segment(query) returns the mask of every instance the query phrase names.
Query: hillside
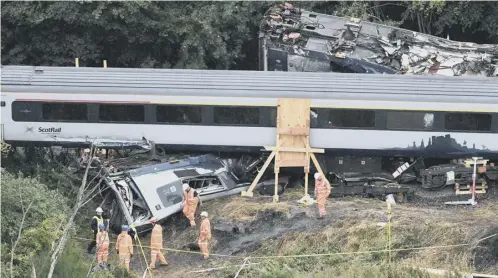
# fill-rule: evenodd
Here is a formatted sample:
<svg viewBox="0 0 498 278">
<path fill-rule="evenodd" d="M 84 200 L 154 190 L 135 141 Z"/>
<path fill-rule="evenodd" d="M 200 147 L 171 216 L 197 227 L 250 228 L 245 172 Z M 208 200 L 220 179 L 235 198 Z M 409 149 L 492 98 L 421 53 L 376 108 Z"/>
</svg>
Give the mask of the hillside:
<svg viewBox="0 0 498 278">
<path fill-rule="evenodd" d="M 374 250 L 384 250 L 386 246 L 386 204 L 381 200 L 355 198 L 331 199 L 327 207 L 328 216 L 322 220 L 316 219 L 316 207 L 298 207 L 297 202 L 300 192 L 289 193 L 279 204 L 272 204 L 270 199 L 262 197 L 247 200 L 237 196 L 204 203 L 201 210 L 209 211 L 213 230 L 212 256 L 209 261 L 201 261 L 201 255 L 187 250 L 185 246 L 195 241 L 198 230 L 187 228 L 182 217 L 178 216 L 163 224 L 165 231 L 165 247 L 178 251 L 167 251 L 166 257 L 170 265 L 153 271 L 154 277 L 234 277 L 247 257 L 249 265 L 242 270 L 238 277 L 438 277 L 416 269 L 423 268 L 453 270 L 463 273 L 476 272 L 498 274 L 498 236 L 482 241 L 477 240 L 498 233 L 498 220 L 494 213 L 498 207 L 494 201 L 483 201 L 476 208 L 464 207 L 452 207 L 444 208 L 413 204 L 396 204 L 392 211 L 392 249 L 405 249 L 392 252 L 391 269 L 387 263 L 387 254 L 383 252 L 367 252 Z M 145 270 L 141 256 L 133 256 L 132 268 L 141 275 Z M 302 256 L 310 254 L 329 254 L 321 256 Z M 149 241 L 147 237 L 142 240 L 142 245 Z"/>
</svg>

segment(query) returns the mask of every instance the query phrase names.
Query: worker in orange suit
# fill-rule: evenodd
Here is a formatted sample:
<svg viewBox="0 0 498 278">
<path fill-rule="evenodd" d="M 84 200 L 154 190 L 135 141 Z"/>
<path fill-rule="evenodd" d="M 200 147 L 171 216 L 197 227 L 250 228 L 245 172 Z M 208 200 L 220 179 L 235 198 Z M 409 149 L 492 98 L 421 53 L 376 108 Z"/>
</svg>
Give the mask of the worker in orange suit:
<svg viewBox="0 0 498 278">
<path fill-rule="evenodd" d="M 319 218 L 321 218 L 326 215 L 326 201 L 329 196 L 331 192 L 331 188 L 329 182 L 325 179 L 324 179 L 320 173 L 315 173 L 314 177 L 315 179 L 315 191 L 314 191 L 316 198 L 318 206 L 319 212 Z"/>
<path fill-rule="evenodd" d="M 124 266 L 128 271 L 130 268 L 129 269 L 130 260 L 133 255 L 133 245 L 131 236 L 128 233 L 129 228 L 127 225 L 123 225 L 125 226 L 122 226 L 122 232 L 118 235 L 116 243 L 116 250 L 119 255 L 120 262 L 120 266 Z"/>
<path fill-rule="evenodd" d="M 149 221 L 153 226 L 151 237 L 151 260 L 150 269 L 155 269 L 156 265 L 156 261 L 158 257 L 161 262 L 161 265 L 168 265 L 167 261 L 162 253 L 163 245 L 163 229 L 161 225 L 157 223 L 157 219 L 153 216 Z"/>
<path fill-rule="evenodd" d="M 203 254 L 204 259 L 208 259 L 209 257 L 209 253 L 208 248 L 209 242 L 211 239 L 211 227 L 210 222 L 208 218 L 208 213 L 204 210 L 201 214 L 201 220 L 200 231 L 198 239 L 198 243 L 200 250 Z"/>
<path fill-rule="evenodd" d="M 97 256 L 97 260 L 98 264 L 102 266 L 107 264 L 109 247 L 110 243 L 108 234 L 105 230 L 105 226 L 103 223 L 99 224 L 99 231 L 96 236 Z"/>
<path fill-rule="evenodd" d="M 190 222 L 190 227 L 194 227 L 196 226 L 195 219 L 195 212 L 197 208 L 197 206 L 199 202 L 199 198 L 196 191 L 193 189 L 187 184 L 183 184 L 183 192 L 184 198 L 182 204 L 183 208 L 183 212 Z"/>
</svg>

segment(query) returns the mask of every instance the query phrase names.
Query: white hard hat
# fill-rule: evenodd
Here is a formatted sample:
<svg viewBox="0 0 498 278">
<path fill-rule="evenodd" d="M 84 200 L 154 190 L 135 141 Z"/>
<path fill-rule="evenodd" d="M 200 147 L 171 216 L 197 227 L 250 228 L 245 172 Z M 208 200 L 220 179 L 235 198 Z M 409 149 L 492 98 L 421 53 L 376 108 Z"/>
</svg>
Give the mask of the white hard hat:
<svg viewBox="0 0 498 278">
<path fill-rule="evenodd" d="M 208 213 L 206 211 L 202 211 L 204 212 L 201 212 L 200 216 L 203 217 L 208 217 Z"/>
<path fill-rule="evenodd" d="M 189 184 L 185 183 L 182 185 L 183 189 L 184 190 L 185 190 L 190 187 Z"/>
<path fill-rule="evenodd" d="M 103 211 L 101 207 L 98 207 L 96 210 L 97 213 L 102 213 Z"/>
<path fill-rule="evenodd" d="M 314 174 L 314 178 L 317 179 L 319 179 L 321 176 L 322 175 L 318 172 Z"/>
</svg>

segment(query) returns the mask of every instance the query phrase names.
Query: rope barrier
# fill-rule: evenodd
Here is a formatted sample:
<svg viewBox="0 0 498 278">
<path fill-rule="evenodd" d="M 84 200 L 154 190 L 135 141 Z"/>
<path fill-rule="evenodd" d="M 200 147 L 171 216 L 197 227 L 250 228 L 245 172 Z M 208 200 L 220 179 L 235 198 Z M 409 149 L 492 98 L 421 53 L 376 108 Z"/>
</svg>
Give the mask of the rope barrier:
<svg viewBox="0 0 498 278">
<path fill-rule="evenodd" d="M 292 258 L 315 257 L 325 256 L 346 255 L 350 255 L 371 254 L 378 253 L 395 252 L 406 251 L 423 250 L 436 249 L 458 247 L 468 246 L 474 244 L 472 243 L 465 243 L 463 244 L 443 245 L 435 246 L 413 247 L 408 248 L 386 249 L 374 250 L 362 251 L 346 252 L 324 253 L 311 254 L 291 255 L 281 255 L 265 256 L 249 257 L 252 259 L 264 259 L 287 258 Z M 201 252 L 184 250 L 168 248 L 160 248 L 162 250 L 180 253 L 201 254 L 203 253 Z M 224 257 L 229 258 L 246 259 L 247 257 L 219 254 L 210 254 L 210 256 Z M 475 244 L 493 237 L 498 236 L 498 233 L 480 239 L 475 242 L 474 243 Z M 90 239 L 78 237 L 72 237 L 75 239 L 90 241 L 92 240 Z M 152 248 L 149 246 L 141 246 L 144 248 Z M 140 246 L 138 245 L 132 245 L 135 246 Z"/>
<path fill-rule="evenodd" d="M 144 250 L 143 249 L 143 248 L 138 236 L 136 234 L 135 237 L 139 244 L 139 246 L 141 250 L 144 260 L 146 264 L 146 270 L 148 270 L 151 278 L 153 278 L 153 276 L 147 261 Z"/>
</svg>

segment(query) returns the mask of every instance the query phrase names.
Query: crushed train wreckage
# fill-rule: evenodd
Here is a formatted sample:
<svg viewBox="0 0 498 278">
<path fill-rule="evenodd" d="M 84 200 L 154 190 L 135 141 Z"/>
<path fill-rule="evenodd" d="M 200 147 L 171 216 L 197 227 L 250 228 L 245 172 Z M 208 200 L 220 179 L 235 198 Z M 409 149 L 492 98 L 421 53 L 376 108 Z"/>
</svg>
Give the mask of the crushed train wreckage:
<svg viewBox="0 0 498 278">
<path fill-rule="evenodd" d="M 154 217 L 163 221 L 182 210 L 181 204 L 183 200 L 182 184 L 187 183 L 198 192 L 201 202 L 234 195 L 239 195 L 242 191 L 246 191 L 266 160 L 264 155 L 259 156 L 243 155 L 237 158 L 219 157 L 213 154 L 195 155 L 183 155 L 179 157 L 170 157 L 160 161 L 151 158 L 150 151 L 140 153 L 146 155 L 141 163 L 138 156 L 108 160 L 92 158 L 92 169 L 100 169 L 101 189 L 105 197 L 101 205 L 109 220 L 109 228 L 118 234 L 122 224 L 127 223 L 134 226 L 139 233 L 151 229 L 148 219 Z M 467 186 L 472 183 L 473 168 L 463 164 L 433 166 L 426 169 L 421 159 L 409 163 L 405 162 L 392 173 L 368 172 L 356 171 L 352 168 L 347 171 L 328 174 L 333 186 L 331 197 L 354 196 L 381 198 L 394 193 L 400 202 L 411 200 L 418 185 L 411 186 L 420 182 L 422 188 L 428 190 L 440 190 L 449 186 Z M 498 179 L 498 166 L 491 164 L 478 167 L 476 182 L 480 184 L 495 183 Z M 293 185 L 294 181 L 302 181 L 302 172 L 289 171 L 282 174 L 279 179 L 278 195 L 282 195 L 287 187 Z M 274 181 L 272 173 L 263 176 L 255 189 L 262 195 L 274 195 Z M 308 193 L 312 196 L 312 189 Z"/>
<path fill-rule="evenodd" d="M 101 205 L 108 217 L 110 229 L 118 233 L 122 224 L 127 223 L 134 226 L 139 233 L 149 230 L 150 226 L 148 220 L 153 216 L 162 221 L 181 211 L 183 198 L 182 184 L 187 183 L 198 192 L 202 202 L 228 196 L 237 195 L 249 188 L 251 182 L 258 173 L 265 160 L 264 154 L 258 158 L 251 156 L 242 156 L 236 159 L 218 157 L 212 154 L 187 156 L 158 163 L 148 160 L 141 164 L 134 155 L 126 160 L 134 160 L 135 167 L 131 168 L 119 159 L 108 161 L 93 159 L 92 165 L 100 164 L 106 171 L 99 171 L 102 180 L 101 189 L 105 194 L 104 200 Z M 357 195 L 371 197 L 380 197 L 390 194 L 402 193 L 410 199 L 411 187 L 399 183 L 391 176 L 387 175 L 382 177 L 373 175 L 367 176 L 360 173 L 348 173 L 337 177 L 332 196 L 334 197 L 350 195 Z M 274 181 L 272 173 L 264 176 L 256 186 L 256 190 L 262 195 L 274 195 Z M 282 173 L 279 179 L 278 195 L 282 195 L 285 189 L 294 180 L 303 178 Z M 91 167 L 96 170 L 101 167 Z"/>
<path fill-rule="evenodd" d="M 182 210 L 181 204 L 183 200 L 182 184 L 187 183 L 198 192 L 201 201 L 206 201 L 222 197 L 239 194 L 250 186 L 250 181 L 246 181 L 244 177 L 239 177 L 235 173 L 249 173 L 256 165 L 254 160 L 251 164 L 236 163 L 228 159 L 221 159 L 211 154 L 206 154 L 147 166 L 125 171 L 120 171 L 110 165 L 108 169 L 112 167 L 113 171 L 106 171 L 103 177 L 105 188 L 109 189 L 102 206 L 109 215 L 111 229 L 116 232 L 120 232 L 120 226 L 126 222 L 134 226 L 138 231 L 150 229 L 148 220 L 153 216 L 161 221 Z M 266 179 L 255 186 L 261 194 L 273 195 L 274 187 L 274 179 Z M 289 181 L 288 177 L 279 177 L 279 185 L 278 194 L 282 194 Z"/>
<path fill-rule="evenodd" d="M 353 18 L 347 18 L 317 13 L 295 8 L 289 3 L 281 5 L 277 5 L 266 12 L 260 27 L 260 70 L 271 71 L 343 72 L 387 74 L 423 74 L 453 76 L 477 76 L 498 77 L 498 45 L 459 42 L 430 35 Z"/>
</svg>

